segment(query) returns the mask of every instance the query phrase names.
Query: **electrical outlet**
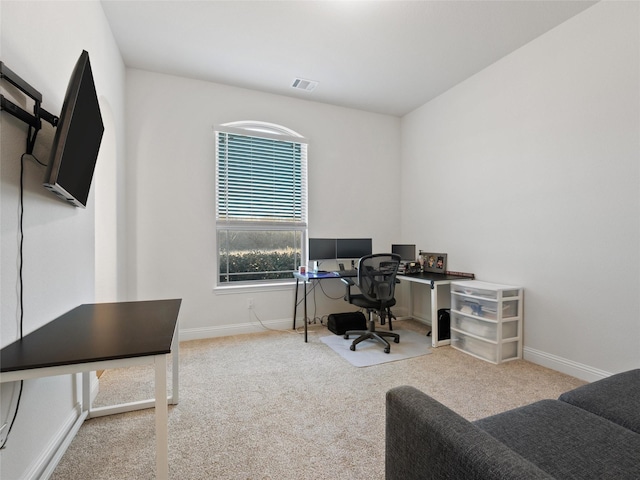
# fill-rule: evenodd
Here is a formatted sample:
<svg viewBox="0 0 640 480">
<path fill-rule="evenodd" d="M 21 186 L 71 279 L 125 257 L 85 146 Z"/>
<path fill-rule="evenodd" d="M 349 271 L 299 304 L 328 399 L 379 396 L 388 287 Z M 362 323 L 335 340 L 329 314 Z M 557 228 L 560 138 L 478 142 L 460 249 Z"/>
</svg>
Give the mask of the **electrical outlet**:
<svg viewBox="0 0 640 480">
<path fill-rule="evenodd" d="M 254 302 L 253 298 L 248 298 L 247 301 L 247 309 L 254 309 Z"/>
</svg>

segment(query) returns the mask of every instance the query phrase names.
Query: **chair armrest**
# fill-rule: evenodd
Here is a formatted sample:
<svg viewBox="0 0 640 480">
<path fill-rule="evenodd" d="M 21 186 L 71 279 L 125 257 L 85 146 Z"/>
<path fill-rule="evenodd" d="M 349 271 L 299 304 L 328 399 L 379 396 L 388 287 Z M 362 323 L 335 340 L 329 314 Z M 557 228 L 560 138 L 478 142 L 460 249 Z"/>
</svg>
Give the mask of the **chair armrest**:
<svg viewBox="0 0 640 480">
<path fill-rule="evenodd" d="M 346 286 L 346 292 L 344 298 L 346 301 L 350 303 L 351 299 L 351 286 L 355 285 L 355 283 L 349 278 L 344 278 L 344 277 L 340 279 Z"/>
</svg>

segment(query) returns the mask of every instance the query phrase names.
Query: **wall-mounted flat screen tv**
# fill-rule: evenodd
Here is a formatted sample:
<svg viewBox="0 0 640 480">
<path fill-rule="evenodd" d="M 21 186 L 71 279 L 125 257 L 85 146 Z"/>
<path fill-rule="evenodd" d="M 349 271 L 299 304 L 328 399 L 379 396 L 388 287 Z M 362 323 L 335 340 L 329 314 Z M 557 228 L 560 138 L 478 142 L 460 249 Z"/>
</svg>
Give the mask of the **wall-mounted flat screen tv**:
<svg viewBox="0 0 640 480">
<path fill-rule="evenodd" d="M 83 51 L 78 60 L 70 78 L 54 138 L 52 150 L 44 183 L 45 187 L 69 203 L 77 207 L 86 207 L 98 154 L 104 129 L 88 53 Z"/>
</svg>

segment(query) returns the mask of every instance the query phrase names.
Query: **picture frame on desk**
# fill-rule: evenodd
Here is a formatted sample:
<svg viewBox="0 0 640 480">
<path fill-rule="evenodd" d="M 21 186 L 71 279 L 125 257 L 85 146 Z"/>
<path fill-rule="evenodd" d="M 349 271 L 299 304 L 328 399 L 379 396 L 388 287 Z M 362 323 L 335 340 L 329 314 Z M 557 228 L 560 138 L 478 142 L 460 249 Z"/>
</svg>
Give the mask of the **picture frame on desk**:
<svg viewBox="0 0 640 480">
<path fill-rule="evenodd" d="M 424 263 L 423 270 L 426 272 L 439 273 L 446 274 L 447 258 L 447 253 L 439 253 L 421 252 L 421 254 L 424 258 Z"/>
</svg>

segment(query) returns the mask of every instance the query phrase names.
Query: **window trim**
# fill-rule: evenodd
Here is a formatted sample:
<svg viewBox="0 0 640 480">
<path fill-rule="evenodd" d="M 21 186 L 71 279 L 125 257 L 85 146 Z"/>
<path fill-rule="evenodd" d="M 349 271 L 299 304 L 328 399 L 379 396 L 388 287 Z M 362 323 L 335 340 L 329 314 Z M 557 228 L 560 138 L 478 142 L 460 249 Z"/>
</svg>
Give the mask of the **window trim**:
<svg viewBox="0 0 640 480">
<path fill-rule="evenodd" d="M 285 291 L 290 292 L 292 287 L 296 284 L 294 277 L 290 279 L 284 279 L 279 283 L 266 283 L 260 284 L 253 281 L 253 283 L 233 282 L 230 284 L 223 284 L 217 283 L 213 288 L 213 292 L 217 295 L 239 294 L 251 291 L 253 293 L 264 292 Z"/>
<path fill-rule="evenodd" d="M 272 279 L 229 282 L 220 282 L 220 247 L 218 243 L 219 232 L 223 230 L 241 230 L 254 231 L 277 230 L 287 231 L 292 230 L 299 231 L 301 235 L 301 262 L 305 263 L 308 232 L 308 140 L 296 131 L 280 125 L 259 121 L 235 121 L 214 126 L 215 148 L 215 229 L 216 233 L 215 240 L 216 253 L 215 258 L 215 279 L 214 292 L 219 293 L 231 293 L 249 289 L 264 289 L 272 291 L 290 288 L 293 283 L 293 278 L 276 280 Z M 302 197 L 302 221 L 280 221 L 236 220 L 222 219 L 218 218 L 219 182 L 219 133 L 236 134 L 299 144 L 302 148 L 303 168 L 304 174 L 300 185 L 303 192 Z"/>
<path fill-rule="evenodd" d="M 272 123 L 256 121 L 238 121 L 236 122 L 231 122 L 214 126 L 214 133 L 220 132 L 247 135 L 250 133 L 254 136 L 268 138 L 276 140 L 293 142 L 308 145 L 307 139 L 297 132 L 286 127 Z"/>
</svg>

